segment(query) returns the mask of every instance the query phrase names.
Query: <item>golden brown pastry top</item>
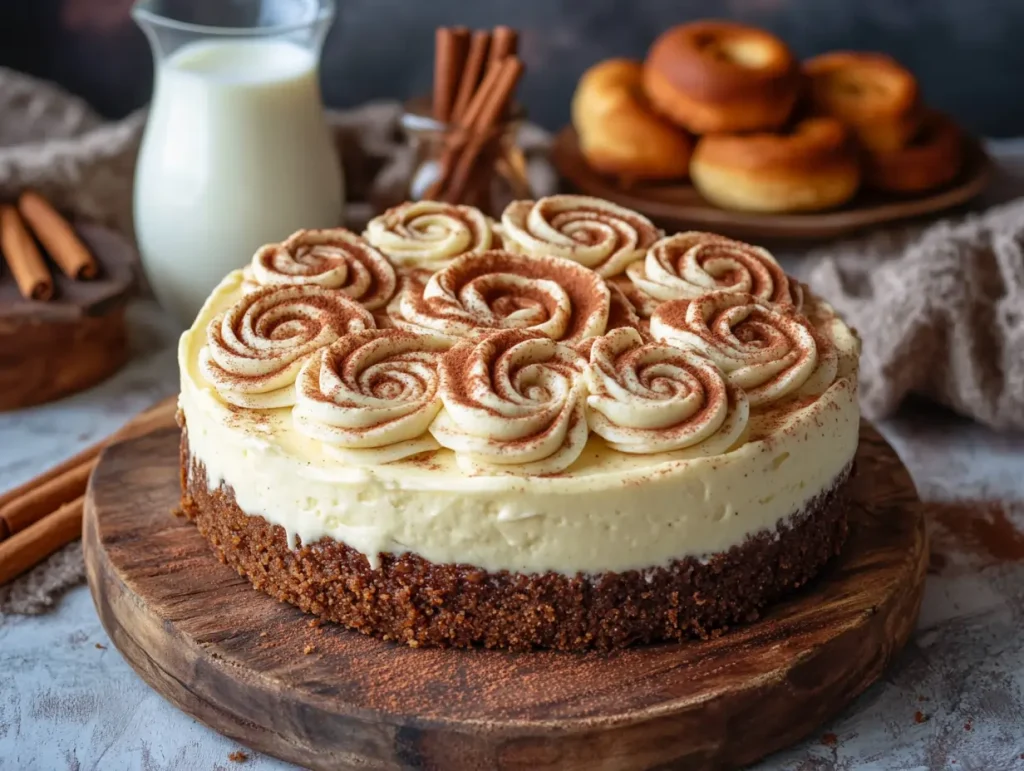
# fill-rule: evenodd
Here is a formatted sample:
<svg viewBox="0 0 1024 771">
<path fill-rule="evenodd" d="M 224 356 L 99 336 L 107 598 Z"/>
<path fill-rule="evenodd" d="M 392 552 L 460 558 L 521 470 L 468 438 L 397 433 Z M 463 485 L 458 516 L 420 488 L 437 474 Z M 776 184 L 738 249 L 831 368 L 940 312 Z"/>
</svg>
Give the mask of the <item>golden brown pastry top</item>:
<svg viewBox="0 0 1024 771">
<path fill-rule="evenodd" d="M 759 29 L 725 21 L 701 21 L 675 27 L 665 32 L 655 41 L 648 55 L 646 66 L 655 70 L 666 80 L 693 97 L 712 102 L 732 102 L 769 97 L 773 94 L 790 94 L 800 79 L 798 62 L 786 44 L 770 33 Z"/>
<path fill-rule="evenodd" d="M 789 131 L 782 133 L 765 133 L 734 135 L 714 135 L 703 138 L 699 146 L 702 162 L 734 166 L 750 169 L 786 167 L 795 171 L 816 169 L 825 164 L 839 162 L 846 163 L 851 160 L 850 134 L 841 122 L 831 117 L 809 118 L 799 122 Z"/>
<path fill-rule="evenodd" d="M 909 71 L 889 56 L 879 53 L 838 51 L 819 55 L 805 62 L 804 69 L 809 78 L 811 99 L 816 110 L 853 124 L 862 124 L 901 117 L 918 109 L 919 93 L 917 81 Z"/>
</svg>

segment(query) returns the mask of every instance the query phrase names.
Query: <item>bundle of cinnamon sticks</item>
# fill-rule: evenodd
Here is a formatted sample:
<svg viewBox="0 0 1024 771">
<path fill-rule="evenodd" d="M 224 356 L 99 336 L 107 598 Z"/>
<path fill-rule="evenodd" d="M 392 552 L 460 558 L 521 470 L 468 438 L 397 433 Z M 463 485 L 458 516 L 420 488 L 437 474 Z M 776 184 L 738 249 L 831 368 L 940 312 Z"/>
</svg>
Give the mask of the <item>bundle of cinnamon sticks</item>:
<svg viewBox="0 0 1024 771">
<path fill-rule="evenodd" d="M 99 273 L 95 259 L 77 235 L 69 222 L 43 197 L 33 191 L 25 191 L 20 197 L 16 205 L 6 204 L 0 205 L 0 250 L 18 286 L 20 292 L 25 299 L 47 301 L 54 297 L 54 281 L 38 245 L 37 240 L 66 276 L 74 280 L 94 279 Z"/>
<path fill-rule="evenodd" d="M 436 33 L 433 103 L 433 118 L 451 128 L 441 159 L 438 179 L 428 191 L 425 198 L 455 203 L 462 201 L 474 178 L 482 172 L 481 155 L 489 141 L 493 141 L 508 110 L 512 95 L 523 72 L 523 62 L 517 57 L 518 33 L 509 27 L 499 26 L 491 32 L 484 30 L 470 31 L 463 27 L 439 28 Z"/>
<path fill-rule="evenodd" d="M 173 398 L 161 402 L 138 416 L 118 432 L 26 483 L 0 496 L 0 586 L 26 571 L 81 535 L 83 509 L 88 480 L 104 447 L 115 442 L 144 435 L 157 429 L 173 426 L 177 407 L 177 400 Z"/>
</svg>

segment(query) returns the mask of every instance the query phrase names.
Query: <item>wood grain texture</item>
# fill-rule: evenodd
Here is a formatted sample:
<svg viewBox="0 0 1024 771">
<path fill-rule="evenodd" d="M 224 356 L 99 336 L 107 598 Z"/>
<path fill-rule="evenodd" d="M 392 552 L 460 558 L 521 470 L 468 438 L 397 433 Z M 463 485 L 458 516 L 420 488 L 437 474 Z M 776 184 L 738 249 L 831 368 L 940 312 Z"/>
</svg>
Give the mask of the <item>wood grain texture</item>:
<svg viewBox="0 0 1024 771">
<path fill-rule="evenodd" d="M 18 409 L 51 401 L 92 386 L 108 377 L 121 367 L 128 357 L 128 346 L 124 320 L 124 307 L 117 307 L 100 316 L 86 316 L 72 322 L 22 319 L 0 319 L 0 410 Z"/>
<path fill-rule="evenodd" d="M 135 268 L 137 257 L 131 244 L 115 232 L 96 225 L 78 224 L 74 228 L 102 268 L 99 276 L 91 280 L 74 280 L 64 275 L 54 265 L 50 267 L 56 289 L 55 298 L 45 302 L 27 300 L 21 296 L 7 267 L 0 268 L 0 411 L 18 409 L 48 402 L 88 388 L 104 380 L 120 368 L 128 358 L 128 345 L 124 322 L 124 309 L 136 286 Z"/>
<path fill-rule="evenodd" d="M 967 140 L 964 167 L 956 180 L 949 186 L 922 196 L 910 197 L 861 192 L 849 203 L 835 210 L 795 214 L 770 214 L 729 211 L 706 202 L 689 182 L 653 184 L 647 183 L 625 188 L 589 167 L 579 149 L 576 132 L 569 126 L 556 135 L 551 152 L 552 161 L 561 175 L 579 192 L 609 200 L 642 213 L 664 226 L 680 230 L 704 229 L 740 238 L 811 240 L 840 237 L 866 228 L 937 213 L 964 204 L 979 195 L 988 185 L 992 172 L 991 160 L 976 139 Z"/>
<path fill-rule="evenodd" d="M 315 769 L 363 769 L 637 771 L 644 769 L 719 769 L 740 767 L 804 737 L 875 681 L 909 636 L 920 605 L 928 554 L 924 524 L 911 479 L 893 451 L 869 425 L 863 428 L 850 538 L 842 556 L 815 582 L 760 621 L 709 641 L 635 648 L 612 655 L 409 649 L 392 645 L 330 625 L 315 627 L 303 613 L 253 590 L 247 581 L 216 561 L 194 526 L 170 514 L 178 500 L 178 434 L 166 429 L 107 449 L 92 479 L 86 506 L 84 544 L 90 586 L 102 623 L 123 655 L 148 683 L 185 712 L 253 748 Z"/>
</svg>

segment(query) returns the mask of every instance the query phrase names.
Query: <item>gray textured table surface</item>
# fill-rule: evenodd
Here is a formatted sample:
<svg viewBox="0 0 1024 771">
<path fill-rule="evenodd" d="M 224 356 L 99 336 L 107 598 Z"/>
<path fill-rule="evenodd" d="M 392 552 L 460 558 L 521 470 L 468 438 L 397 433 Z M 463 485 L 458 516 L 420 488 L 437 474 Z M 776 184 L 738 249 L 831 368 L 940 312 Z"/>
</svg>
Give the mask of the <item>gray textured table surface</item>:
<svg viewBox="0 0 1024 771">
<path fill-rule="evenodd" d="M 948 505 L 931 522 L 936 557 L 927 583 L 923 611 L 913 640 L 882 679 L 834 721 L 804 743 L 766 760 L 759 768 L 774 771 L 896 771 L 951 769 L 983 770 L 1024 769 L 1024 562 L 1012 559 L 1024 550 L 1024 506 L 973 512 Z M 86 587 L 70 591 L 54 611 L 37 617 L 0 616 L 0 769 L 36 770 L 135 769 L 246 769 L 264 771 L 288 766 L 250 751 L 244 765 L 229 760 L 230 753 L 244 749 L 177 711 L 140 680 L 111 645 L 93 609 Z M 154 401 L 177 390 L 172 333 L 155 308 L 141 303 L 132 313 L 136 359 L 111 381 L 86 393 L 40 408 L 0 416 L 0 491 L 13 486 L 103 436 Z M 1024 501 L 1024 435 L 999 435 L 936 409 L 916 404 L 880 427 L 908 466 L 923 498 L 935 502 L 967 499 Z M 998 146 L 1005 170 L 992 195 L 1001 199 L 1024 192 L 1024 144 Z M 792 255 L 788 266 L 798 268 L 799 256 Z"/>
</svg>

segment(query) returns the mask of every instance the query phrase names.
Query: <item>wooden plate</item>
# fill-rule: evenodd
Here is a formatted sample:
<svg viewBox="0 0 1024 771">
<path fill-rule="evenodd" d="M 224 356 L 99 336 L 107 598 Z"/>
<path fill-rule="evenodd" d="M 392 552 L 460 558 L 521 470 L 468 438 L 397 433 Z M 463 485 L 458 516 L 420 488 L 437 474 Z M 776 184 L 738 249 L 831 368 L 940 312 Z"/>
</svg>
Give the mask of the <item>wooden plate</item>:
<svg viewBox="0 0 1024 771">
<path fill-rule="evenodd" d="M 860 193 L 849 203 L 838 209 L 815 213 L 789 214 L 764 214 L 729 211 L 709 204 L 689 182 L 666 183 L 642 183 L 625 189 L 612 179 L 593 170 L 586 162 L 579 149 L 576 132 L 568 126 L 555 137 L 551 153 L 553 163 L 562 176 L 582 193 L 606 199 L 645 214 L 664 227 L 678 230 L 705 229 L 740 238 L 787 239 L 810 240 L 839 237 L 870 227 L 936 213 L 966 203 L 981 193 L 990 181 L 992 169 L 991 160 L 979 142 L 971 137 L 966 142 L 964 168 L 951 185 L 919 197 L 904 197 L 867 192 Z"/>
<path fill-rule="evenodd" d="M 179 499 L 178 431 L 164 429 L 106 450 L 91 480 L 84 524 L 84 546 L 89 583 L 98 612 L 114 644 L 147 683 L 188 714 L 254 749 L 315 769 L 362 769 L 638 771 L 642 769 L 722 769 L 739 767 L 804 738 L 876 680 L 910 635 L 919 609 L 927 560 L 924 523 L 911 480 L 892 448 L 868 425 L 863 426 L 850 537 L 845 551 L 820 579 L 755 623 L 709 641 L 641 647 L 612 655 L 413 649 L 382 642 L 333 625 L 318 626 L 296 608 L 264 596 L 215 558 L 193 525 L 171 514 Z"/>
</svg>

